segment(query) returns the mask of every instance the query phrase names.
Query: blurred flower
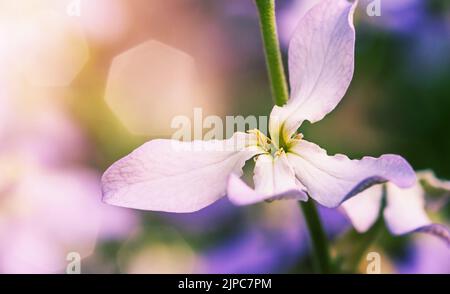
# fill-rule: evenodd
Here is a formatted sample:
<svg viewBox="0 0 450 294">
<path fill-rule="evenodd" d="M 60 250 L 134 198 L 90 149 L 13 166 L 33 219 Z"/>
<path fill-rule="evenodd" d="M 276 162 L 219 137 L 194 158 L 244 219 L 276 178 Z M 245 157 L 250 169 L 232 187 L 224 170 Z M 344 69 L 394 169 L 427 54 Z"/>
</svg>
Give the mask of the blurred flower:
<svg viewBox="0 0 450 294">
<path fill-rule="evenodd" d="M 425 15 L 426 10 L 424 1 L 420 0 L 380 0 L 380 15 L 369 16 L 366 9 L 372 4 L 376 4 L 375 0 L 360 0 L 358 6 L 361 11 L 361 18 L 366 22 L 379 28 L 395 32 L 411 32 L 418 28 Z M 280 28 L 280 37 L 283 44 L 287 45 L 293 34 L 298 24 L 305 15 L 316 5 L 324 0 L 293 0 L 288 7 L 281 9 L 278 20 L 278 24 Z"/>
<path fill-rule="evenodd" d="M 450 66 L 450 60 L 448 57 L 448 53 L 450 50 L 450 27 L 445 19 L 437 17 L 428 16 L 416 30 L 412 33 L 410 35 L 408 46 L 410 49 L 407 53 L 407 63 L 408 71 L 410 72 L 423 83 L 425 79 L 432 79 L 443 74 Z M 420 68 L 420 72 L 411 68 L 415 69 Z"/>
<path fill-rule="evenodd" d="M 449 12 L 444 10 L 437 12 L 432 8 L 432 1 L 414 0 L 379 0 L 380 6 L 379 15 L 369 16 L 367 12 L 368 7 L 372 7 L 377 2 L 373 0 L 363 0 L 359 2 L 360 18 L 363 23 L 368 25 L 373 28 L 390 32 L 402 37 L 402 40 L 408 42 L 404 46 L 410 49 L 404 54 L 407 58 L 406 66 L 414 67 L 408 71 L 419 78 L 423 83 L 423 80 L 435 76 L 431 73 L 440 73 L 447 68 L 450 61 L 447 57 L 447 53 L 450 49 L 450 30 L 448 18 Z M 280 17 L 278 18 L 281 39 L 286 47 L 298 23 L 313 6 L 324 0 L 293 0 L 290 8 L 280 9 Z M 415 70 L 420 67 L 420 71 Z"/>
<path fill-rule="evenodd" d="M 114 164 L 102 176 L 103 200 L 109 204 L 140 209 L 173 212 L 190 212 L 199 210 L 222 198 L 227 191 L 230 200 L 236 205 L 247 205 L 262 201 L 286 198 L 307 201 L 308 195 L 326 207 L 336 207 L 342 202 L 374 184 L 391 181 L 400 187 L 407 187 L 413 184 L 415 177 L 413 170 L 402 157 L 394 155 L 384 155 L 379 158 L 366 157 L 361 160 L 351 160 L 344 155 L 329 156 L 318 146 L 305 140 L 296 132 L 305 119 L 313 123 L 320 120 L 335 108 L 345 93 L 353 76 L 355 33 L 352 21 L 355 6 L 345 0 L 335 1 L 328 0 L 319 4 L 305 17 L 295 33 L 290 46 L 289 65 L 292 92 L 290 101 L 283 107 L 275 106 L 271 114 L 269 127 L 272 138 L 268 138 L 258 130 L 251 131 L 247 134 L 238 132 L 228 140 L 182 142 L 174 140 L 152 140 Z M 257 155 L 254 175 L 255 191 L 248 187 L 236 174 L 241 175 L 244 162 Z"/>
<path fill-rule="evenodd" d="M 21 168 L 17 166 L 15 175 L 0 173 L 0 271 L 6 273 L 44 273 L 61 272 L 67 264 L 66 255 L 70 252 L 75 252 L 84 258 L 92 253 L 98 238 L 102 240 L 110 240 L 124 237 L 136 224 L 136 216 L 127 211 L 112 208 L 101 203 L 99 198 L 100 192 L 97 175 L 91 171 L 76 169 L 56 169 L 34 166 L 30 163 Z M 3 158 L 3 165 L 7 161 Z"/>
<path fill-rule="evenodd" d="M 297 26 L 302 19 L 308 11 L 316 5 L 320 3 L 323 0 L 293 0 L 281 10 L 280 9 L 279 16 L 277 18 L 277 22 L 279 29 L 280 39 L 282 44 L 287 46 L 289 42 L 292 38 L 295 30 Z"/>
<path fill-rule="evenodd" d="M 400 33 L 409 33 L 419 28 L 426 14 L 426 1 L 418 0 L 380 0 L 380 15 L 375 15 L 371 16 L 367 14 L 367 9 L 371 3 L 375 2 L 372 0 L 362 0 L 360 6 L 363 11 L 362 11 L 361 15 L 364 21 L 379 28 L 393 32 Z"/>
<path fill-rule="evenodd" d="M 389 229 L 393 234 L 398 235 L 414 232 L 426 232 L 434 234 L 442 238 L 450 244 L 450 231 L 446 226 L 432 223 L 425 210 L 425 192 L 419 180 L 414 186 L 406 189 L 401 189 L 389 183 L 386 186 L 386 206 L 383 211 L 384 218 Z M 378 218 L 382 208 L 383 194 L 383 185 L 376 185 L 362 192 L 355 197 L 343 203 L 342 207 L 358 232 L 366 232 L 375 222 Z M 420 172 L 417 177 L 426 184 L 438 189 L 443 189 L 450 191 L 449 183 L 438 180 L 431 172 Z"/>
<path fill-rule="evenodd" d="M 202 210 L 191 213 L 184 214 L 162 213 L 160 215 L 164 220 L 181 228 L 185 232 L 189 232 L 195 234 L 197 233 L 204 234 L 214 230 L 228 223 L 236 223 L 236 221 L 240 216 L 240 211 L 235 208 L 226 198 L 223 198 Z"/>
<path fill-rule="evenodd" d="M 54 98 L 52 91 L 30 87 L 11 77 L 0 80 L 5 95 L 0 96 L 0 106 L 7 105 L 9 115 L 5 119 L 5 128 L 0 134 L 0 221 L 0 273 L 49 273 L 62 272 L 68 263 L 66 259 L 69 252 L 75 252 L 83 258 L 91 254 L 98 240 L 110 240 L 124 237 L 137 223 L 136 216 L 131 211 L 116 208 L 103 204 L 100 199 L 99 175 L 95 171 L 74 166 L 74 153 L 81 161 L 81 153 L 86 150 L 82 134 L 67 116 L 62 107 Z"/>
<path fill-rule="evenodd" d="M 201 261 L 197 272 L 202 273 L 273 273 L 284 271 L 295 265 L 299 258 L 307 252 L 308 247 L 307 236 L 304 223 L 300 213 L 300 209 L 295 205 L 293 206 L 286 202 L 278 202 L 263 207 L 262 213 L 256 219 L 252 219 L 248 224 L 233 237 L 223 242 L 204 251 L 201 255 Z"/>
<path fill-rule="evenodd" d="M 296 265 L 302 258 L 306 256 L 311 248 L 306 225 L 300 212 L 300 208 L 287 202 L 281 201 L 262 206 L 262 213 L 248 222 L 245 227 L 229 239 L 204 251 L 201 255 L 201 260 L 198 273 L 272 273 L 285 272 Z M 332 238 L 340 233 L 348 226 L 348 222 L 337 210 L 320 207 L 319 211 L 327 233 Z"/>
<path fill-rule="evenodd" d="M 429 238 L 421 236 L 416 236 L 411 244 L 406 257 L 401 260 L 395 259 L 397 272 L 403 274 L 450 274 L 450 251 L 447 245 L 436 238 Z"/>
<path fill-rule="evenodd" d="M 87 149 L 83 134 L 69 117 L 58 97 L 60 93 L 52 89 L 32 87 L 16 76 L 0 78 L 0 112 L 4 111 L 6 115 L 0 119 L 2 123 L 0 129 L 0 153 L 11 152 L 27 160 L 53 166 L 60 165 L 64 162 L 80 161 Z"/>
<path fill-rule="evenodd" d="M 330 239 L 334 239 L 336 237 L 340 235 L 348 229 L 351 225 L 351 224 L 346 216 L 342 214 L 339 210 L 333 208 L 329 208 L 321 206 L 318 206 L 318 211 L 325 231 Z M 306 231 L 306 226 L 305 229 Z M 309 239 L 309 234 L 308 237 Z"/>
<path fill-rule="evenodd" d="M 42 170 L 39 168 L 20 175 L 20 179 L 10 183 L 11 187 L 7 193 L 2 193 L 1 198 L 0 247 L 1 251 L 0 264 L 0 271 L 7 273 L 47 273 L 63 271 L 66 264 L 66 255 L 70 252 L 77 252 L 84 258 L 93 251 L 97 237 L 101 216 L 98 212 L 98 207 L 95 200 L 95 178 L 86 183 L 84 181 L 87 177 L 83 172 Z"/>
<path fill-rule="evenodd" d="M 422 184 L 437 190 L 441 192 L 445 194 L 448 199 L 450 196 L 449 191 L 450 193 L 450 181 L 440 180 L 442 179 L 437 178 L 433 172 L 433 171 L 429 170 L 426 170 L 418 172 L 419 178 Z"/>
<path fill-rule="evenodd" d="M 230 232 L 226 238 L 208 238 L 209 242 L 198 249 L 192 248 L 181 235 L 172 229 L 152 224 L 143 232 L 136 232 L 121 248 L 119 254 L 119 261 L 121 272 L 134 273 L 271 273 L 284 272 L 297 265 L 310 249 L 307 231 L 299 207 L 286 202 L 275 202 L 269 205 L 260 206 L 258 210 L 253 210 L 254 214 L 250 217 L 238 220 L 234 217 L 234 224 L 240 223 L 237 231 Z M 333 236 L 344 230 L 344 218 L 336 210 L 326 209 L 320 209 L 328 234 Z M 199 226 L 208 231 L 220 229 L 220 223 L 212 224 L 209 220 Z M 184 215 L 173 215 L 176 221 L 179 216 L 182 220 Z M 198 213 L 204 213 L 208 208 Z M 183 226 L 182 233 L 186 232 Z M 210 219 L 215 220 L 210 215 Z"/>
<path fill-rule="evenodd" d="M 97 184 L 96 194 L 94 199 L 99 210 L 98 212 L 101 216 L 101 220 L 99 232 L 99 237 L 100 241 L 120 241 L 127 237 L 132 231 L 139 226 L 139 219 L 137 214 L 125 209 L 118 207 L 112 207 L 107 205 L 103 203 L 98 203 L 98 197 L 100 188 Z M 98 185 L 99 179 L 97 176 L 96 182 Z"/>
<path fill-rule="evenodd" d="M 28 156 L 21 156 L 24 151 L 14 153 L 1 150 L 0 157 L 2 161 L 0 176 L 0 271 L 6 273 L 44 273 L 61 272 L 67 264 L 66 255 L 70 252 L 76 252 L 82 257 L 86 257 L 92 253 L 98 238 L 109 240 L 124 237 L 136 224 L 136 216 L 129 211 L 122 210 L 102 204 L 100 198 L 99 178 L 95 172 L 74 168 L 53 168 L 37 163 Z"/>
</svg>

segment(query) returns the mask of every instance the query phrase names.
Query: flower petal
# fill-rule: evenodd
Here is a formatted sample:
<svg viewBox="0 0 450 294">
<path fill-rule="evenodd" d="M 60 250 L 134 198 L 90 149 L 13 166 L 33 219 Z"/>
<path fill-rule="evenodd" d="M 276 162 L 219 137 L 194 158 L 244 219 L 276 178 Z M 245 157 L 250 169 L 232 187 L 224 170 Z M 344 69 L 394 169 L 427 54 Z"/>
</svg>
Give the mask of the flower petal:
<svg viewBox="0 0 450 294">
<path fill-rule="evenodd" d="M 383 187 L 382 185 L 375 185 L 360 193 L 354 197 L 344 202 L 341 206 L 350 220 L 356 230 L 361 233 L 368 231 L 370 227 L 374 224 L 380 215 L 381 203 L 382 203 Z"/>
<path fill-rule="evenodd" d="M 436 238 L 431 238 L 427 236 L 415 236 L 408 244 L 408 258 L 402 258 L 396 259 L 394 264 L 396 269 L 396 272 L 400 274 L 450 274 L 450 251 L 448 246 Z"/>
<path fill-rule="evenodd" d="M 450 191 L 450 181 L 448 181 L 442 180 L 436 177 L 433 171 L 429 170 L 424 170 L 416 173 L 419 180 L 424 182 L 428 185 L 435 189 L 442 190 L 444 191 L 442 192 L 446 192 Z"/>
<path fill-rule="evenodd" d="M 283 107 L 275 107 L 271 115 L 270 130 L 273 138 L 283 126 L 285 136 L 289 136 L 297 130 L 304 120 L 308 120 L 312 123 L 320 120 L 328 113 L 333 110 L 345 94 L 353 76 L 354 64 L 355 30 L 353 24 L 353 16 L 355 5 L 345 0 L 327 0 L 321 2 L 310 10 L 300 21 L 293 35 L 289 48 L 289 69 L 291 92 L 291 96 L 287 105 Z"/>
<path fill-rule="evenodd" d="M 307 201 L 307 195 L 299 184 L 292 169 L 289 165 L 285 153 L 275 157 L 267 154 L 259 155 L 256 162 L 254 175 L 255 191 L 247 185 L 238 177 L 234 175 L 230 176 L 227 191 L 228 196 L 231 202 L 237 205 L 248 205 L 257 203 L 263 201 L 270 201 L 282 199 L 293 199 Z"/>
<path fill-rule="evenodd" d="M 145 144 L 111 166 L 102 177 L 103 193 L 103 200 L 110 204 L 139 209 L 172 212 L 191 212 L 199 210 L 211 204 L 225 195 L 228 176 L 232 173 L 241 174 L 246 160 L 259 153 L 259 149 L 251 147 L 254 135 L 236 133 L 232 138 L 222 141 L 215 140 L 205 141 L 182 142 L 173 140 L 153 140 Z"/>
<path fill-rule="evenodd" d="M 438 224 L 433 224 L 427 215 L 425 208 L 425 192 L 419 183 L 416 183 L 413 187 L 406 189 L 401 189 L 391 184 L 387 184 L 387 205 L 384 211 L 384 218 L 389 229 L 393 234 L 400 235 L 412 232 L 426 232 L 436 235 L 450 244 L 450 232 L 445 226 Z"/>
<path fill-rule="evenodd" d="M 432 224 L 425 211 L 425 207 L 424 192 L 419 183 L 416 183 L 415 185 L 407 189 L 401 189 L 392 185 L 387 185 L 387 205 L 384 211 L 384 215 L 387 225 L 392 233 L 398 235 L 404 234 L 412 231 L 418 228 Z"/>
<path fill-rule="evenodd" d="M 414 171 L 408 163 L 402 157 L 395 155 L 383 155 L 379 158 L 369 157 L 364 157 L 360 160 L 350 160 L 347 156 L 340 154 L 332 156 L 327 155 L 326 151 L 317 145 L 305 140 L 299 140 L 292 144 L 287 155 L 288 159 L 294 170 L 297 177 L 302 184 L 306 186 L 309 195 L 321 204 L 328 207 L 337 207 L 344 201 L 352 197 L 375 184 L 391 181 L 400 187 L 408 187 L 413 185 L 416 179 Z"/>
<path fill-rule="evenodd" d="M 421 227 L 413 231 L 416 232 L 421 232 L 430 234 L 434 235 L 438 237 L 442 240 L 446 242 L 449 247 L 450 245 L 450 231 L 449 227 L 446 226 L 441 224 L 436 223 L 432 223 L 432 224 Z"/>
<path fill-rule="evenodd" d="M 450 202 L 450 181 L 437 178 L 432 170 L 424 170 L 416 173 L 420 183 L 425 191 L 426 197 L 426 201 L 427 211 L 432 212 L 436 212 L 440 211 L 446 207 Z"/>
</svg>

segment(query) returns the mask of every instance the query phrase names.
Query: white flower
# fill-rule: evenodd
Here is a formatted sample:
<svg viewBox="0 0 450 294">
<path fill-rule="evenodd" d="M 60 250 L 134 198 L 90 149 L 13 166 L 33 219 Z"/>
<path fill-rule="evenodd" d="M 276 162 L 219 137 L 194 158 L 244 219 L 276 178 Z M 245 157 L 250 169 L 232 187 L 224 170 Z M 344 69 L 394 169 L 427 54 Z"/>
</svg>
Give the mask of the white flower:
<svg viewBox="0 0 450 294">
<path fill-rule="evenodd" d="M 304 121 L 317 122 L 334 109 L 346 92 L 353 76 L 355 35 L 353 20 L 354 5 L 345 0 L 326 0 L 312 8 L 301 21 L 295 32 L 289 48 L 289 65 L 291 96 L 287 104 L 282 107 L 275 106 L 271 114 L 269 128 L 271 139 L 256 130 L 248 134 L 236 133 L 232 138 L 222 141 L 205 141 L 181 142 L 170 140 L 152 140 L 117 162 L 106 171 L 102 179 L 104 201 L 111 204 L 139 209 L 178 212 L 191 212 L 204 208 L 225 195 L 235 204 L 244 205 L 266 200 L 288 198 L 306 201 L 309 196 L 321 204 L 330 207 L 337 207 L 344 201 L 374 184 L 390 181 L 400 187 L 408 187 L 414 184 L 415 174 L 411 167 L 402 157 L 395 155 L 384 155 L 378 158 L 365 157 L 360 160 L 351 160 L 343 155 L 330 156 L 320 147 L 303 139 L 296 131 Z M 255 191 L 239 179 L 245 161 L 255 156 L 256 163 L 254 177 Z M 236 148 L 224 148 L 227 146 L 239 146 Z"/>
</svg>

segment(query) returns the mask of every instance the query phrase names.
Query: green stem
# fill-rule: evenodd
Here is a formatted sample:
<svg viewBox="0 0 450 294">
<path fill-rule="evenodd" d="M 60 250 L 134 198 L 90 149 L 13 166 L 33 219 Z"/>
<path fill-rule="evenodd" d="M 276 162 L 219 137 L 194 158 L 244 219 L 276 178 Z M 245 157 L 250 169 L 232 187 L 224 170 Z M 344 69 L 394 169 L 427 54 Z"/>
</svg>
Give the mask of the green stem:
<svg viewBox="0 0 450 294">
<path fill-rule="evenodd" d="M 347 232 L 344 236 L 340 238 L 335 246 L 336 249 L 339 254 L 336 259 L 341 272 L 345 272 L 354 273 L 358 272 L 358 267 L 361 263 L 361 261 L 370 248 L 378 239 L 384 231 L 385 226 L 383 212 L 386 206 L 386 186 L 383 184 L 383 194 L 379 214 L 377 220 L 368 231 L 364 233 L 360 233 L 353 229 Z"/>
<path fill-rule="evenodd" d="M 288 98 L 288 89 L 280 49 L 279 41 L 277 33 L 275 14 L 275 5 L 274 0 L 255 0 L 259 14 L 261 31 L 266 59 L 266 64 L 268 69 L 271 86 L 272 94 L 276 105 L 281 106 L 287 102 Z"/>
<path fill-rule="evenodd" d="M 353 252 L 348 261 L 348 267 L 352 272 L 356 272 L 357 268 L 361 261 L 364 255 L 368 250 L 373 243 L 377 240 L 385 226 L 383 212 L 386 206 L 386 198 L 387 196 L 386 185 L 383 185 L 383 192 L 382 201 L 378 218 L 374 225 L 364 234 L 357 234 L 359 238 L 354 238 L 358 241 L 355 241 Z"/>
<path fill-rule="evenodd" d="M 368 250 L 369 247 L 376 241 L 380 234 L 384 225 L 383 217 L 380 217 L 370 230 L 363 235 L 359 234 L 358 235 L 359 238 L 355 241 L 353 254 L 349 258 L 348 263 L 348 267 L 351 272 L 357 272 L 357 269 L 364 255 Z"/>
<path fill-rule="evenodd" d="M 300 203 L 303 213 L 305 219 L 309 230 L 312 243 L 312 248 L 314 256 L 314 260 L 316 268 L 319 273 L 332 273 L 332 264 L 331 260 L 329 247 L 327 238 L 319 217 L 317 209 L 313 201 L 309 199 L 309 201 Z"/>
<path fill-rule="evenodd" d="M 258 10 L 260 19 L 260 25 L 263 41 L 267 68 L 269 73 L 269 77 L 271 85 L 272 94 L 276 105 L 281 106 L 287 102 L 289 95 L 280 49 L 276 26 L 275 9 L 275 4 L 274 0 L 255 0 L 256 6 Z M 325 235 L 315 204 L 311 201 L 301 203 L 302 209 L 309 229 L 313 245 L 313 249 L 315 258 L 315 263 L 320 273 L 330 273 L 332 270 L 331 260 L 329 250 L 328 241 Z"/>
</svg>

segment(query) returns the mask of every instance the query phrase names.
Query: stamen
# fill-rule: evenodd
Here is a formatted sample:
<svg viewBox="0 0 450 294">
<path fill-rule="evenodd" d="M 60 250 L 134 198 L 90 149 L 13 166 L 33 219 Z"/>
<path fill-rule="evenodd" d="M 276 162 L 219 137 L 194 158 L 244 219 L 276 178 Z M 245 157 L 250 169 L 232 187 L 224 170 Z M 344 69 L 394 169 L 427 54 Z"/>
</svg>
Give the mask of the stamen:
<svg viewBox="0 0 450 294">
<path fill-rule="evenodd" d="M 274 155 L 276 156 L 280 156 L 281 155 L 285 152 L 282 146 L 281 148 L 276 151 Z"/>
<path fill-rule="evenodd" d="M 304 137 L 305 136 L 301 133 L 299 133 L 293 138 L 296 140 L 302 140 Z"/>
<path fill-rule="evenodd" d="M 257 143 L 257 145 L 263 148 L 264 150 L 269 151 L 271 142 L 269 138 L 262 133 L 262 132 L 257 129 L 253 129 L 248 131 L 249 134 L 253 134 L 256 135 Z"/>
</svg>

